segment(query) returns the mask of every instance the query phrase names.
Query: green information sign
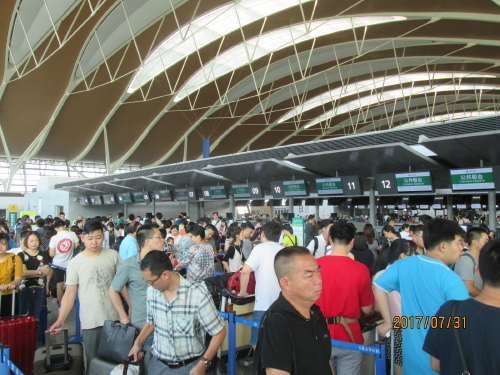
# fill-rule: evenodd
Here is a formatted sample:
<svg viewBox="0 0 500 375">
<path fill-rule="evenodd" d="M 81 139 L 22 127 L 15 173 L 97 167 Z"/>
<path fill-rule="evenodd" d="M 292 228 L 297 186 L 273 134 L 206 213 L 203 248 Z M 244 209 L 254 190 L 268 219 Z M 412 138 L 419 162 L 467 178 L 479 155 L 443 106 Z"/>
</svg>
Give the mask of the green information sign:
<svg viewBox="0 0 500 375">
<path fill-rule="evenodd" d="M 235 198 L 250 198 L 250 188 L 248 184 L 242 184 L 240 185 L 232 185 L 232 191 Z"/>
<path fill-rule="evenodd" d="M 298 239 L 298 242 L 299 246 L 306 246 L 309 244 L 304 244 L 304 219 L 302 218 L 292 218 L 292 226 L 294 235 L 296 235 Z"/>
<path fill-rule="evenodd" d="M 175 189 L 175 196 L 177 199 L 177 201 L 188 201 L 189 196 L 188 194 L 188 190 L 186 189 Z"/>
<path fill-rule="evenodd" d="M 210 197 L 214 199 L 227 199 L 226 191 L 224 186 L 213 186 L 211 187 L 210 188 Z"/>
<path fill-rule="evenodd" d="M 9 212 L 8 214 L 8 218 L 10 227 L 15 227 L 16 225 L 17 220 L 18 216 L 17 212 Z"/>
<path fill-rule="evenodd" d="M 398 192 L 428 191 L 433 191 L 432 182 L 430 172 L 419 172 L 415 173 L 403 173 L 395 175 L 396 179 L 396 183 Z"/>
<path fill-rule="evenodd" d="M 495 189 L 494 176 L 493 172 L 493 168 L 479 168 L 475 169 L 470 169 L 452 170 L 450 171 L 452 186 L 452 190 L 474 190 L 491 189 Z"/>
<path fill-rule="evenodd" d="M 316 184 L 317 190 L 319 195 L 330 195 L 343 194 L 343 187 L 341 178 L 326 178 L 324 179 L 316 179 Z"/>
<path fill-rule="evenodd" d="M 285 195 L 286 196 L 303 196 L 307 195 L 305 180 L 296 180 L 294 181 L 283 181 L 283 187 Z"/>
</svg>

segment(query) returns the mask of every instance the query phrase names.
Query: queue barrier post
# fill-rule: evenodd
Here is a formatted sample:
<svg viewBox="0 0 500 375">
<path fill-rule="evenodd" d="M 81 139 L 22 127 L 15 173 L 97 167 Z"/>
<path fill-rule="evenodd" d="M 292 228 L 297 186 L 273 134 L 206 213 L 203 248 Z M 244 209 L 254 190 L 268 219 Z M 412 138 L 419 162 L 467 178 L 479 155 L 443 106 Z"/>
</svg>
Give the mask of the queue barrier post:
<svg viewBox="0 0 500 375">
<path fill-rule="evenodd" d="M 22 371 L 17 368 L 10 360 L 10 347 L 5 345 L 0 345 L 0 375 L 9 375 L 11 370 L 15 375 L 24 375 Z"/>
<path fill-rule="evenodd" d="M 229 312 L 228 315 L 228 367 L 227 365 L 228 371 L 228 375 L 236 375 L 236 316 L 236 312 Z"/>
<path fill-rule="evenodd" d="M 376 342 L 375 344 L 375 348 L 379 349 L 379 353 L 375 355 L 375 375 L 385 375 L 386 373 L 386 347 L 384 343 L 382 342 Z"/>
<path fill-rule="evenodd" d="M 74 343 L 83 342 L 83 336 L 81 335 L 81 331 L 80 310 L 80 304 L 79 299 L 77 294 L 75 301 L 75 335 L 70 336 L 68 339 L 68 343 Z"/>
<path fill-rule="evenodd" d="M 7 361 L 9 358 L 9 347 L 7 346 L 2 345 L 1 347 L 0 345 L 0 375 L 9 375 L 9 369 L 7 365 Z"/>
</svg>

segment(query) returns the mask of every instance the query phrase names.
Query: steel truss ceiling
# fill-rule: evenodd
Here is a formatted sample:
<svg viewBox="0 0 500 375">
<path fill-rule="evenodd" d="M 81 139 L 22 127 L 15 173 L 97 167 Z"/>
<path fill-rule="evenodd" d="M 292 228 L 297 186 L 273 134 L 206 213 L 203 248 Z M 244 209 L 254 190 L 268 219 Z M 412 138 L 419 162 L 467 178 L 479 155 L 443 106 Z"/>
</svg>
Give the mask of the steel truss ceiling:
<svg viewBox="0 0 500 375">
<path fill-rule="evenodd" d="M 202 139 L 210 139 L 212 156 L 216 156 L 406 126 L 410 127 L 430 122 L 498 113 L 500 78 L 500 6 L 490 0 L 433 0 L 395 2 L 390 0 L 136 0 L 3 0 L 0 10 L 0 76 L 0 157 L 6 158 L 10 171 L 4 185 L 8 191 L 16 173 L 29 159 L 61 160 L 73 166 L 83 162 L 103 163 L 107 174 L 115 173 L 124 165 L 147 167 L 200 159 Z"/>
</svg>

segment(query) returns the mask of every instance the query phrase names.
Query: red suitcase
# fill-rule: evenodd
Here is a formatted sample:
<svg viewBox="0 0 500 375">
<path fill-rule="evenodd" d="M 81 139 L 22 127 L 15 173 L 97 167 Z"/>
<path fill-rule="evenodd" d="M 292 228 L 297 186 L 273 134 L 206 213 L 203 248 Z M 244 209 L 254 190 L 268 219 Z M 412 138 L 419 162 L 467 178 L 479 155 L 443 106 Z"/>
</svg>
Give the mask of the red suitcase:
<svg viewBox="0 0 500 375">
<path fill-rule="evenodd" d="M 31 375 L 33 371 L 34 354 L 37 346 L 37 321 L 33 316 L 25 315 L 14 316 L 15 294 L 13 292 L 12 305 L 12 316 L 0 318 L 0 343 L 10 347 L 10 361 L 14 363 L 25 375 Z M 1 305 L 1 292 L 0 294 L 0 307 Z"/>
</svg>

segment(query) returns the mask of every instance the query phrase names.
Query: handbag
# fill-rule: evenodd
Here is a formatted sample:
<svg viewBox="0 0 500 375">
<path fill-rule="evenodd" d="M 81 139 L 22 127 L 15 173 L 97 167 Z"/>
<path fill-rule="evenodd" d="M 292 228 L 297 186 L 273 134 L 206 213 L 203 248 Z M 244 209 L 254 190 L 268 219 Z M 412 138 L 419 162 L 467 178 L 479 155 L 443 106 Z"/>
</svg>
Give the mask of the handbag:
<svg viewBox="0 0 500 375">
<path fill-rule="evenodd" d="M 140 375 L 144 374 L 144 356 L 138 363 L 140 364 L 133 365 L 133 356 L 129 356 L 123 360 L 124 363 L 116 366 L 111 372 L 110 375 Z M 140 351 L 145 354 L 144 350 Z"/>
<path fill-rule="evenodd" d="M 137 329 L 130 324 L 122 324 L 118 321 L 114 321 L 106 320 L 104 323 L 97 352 L 97 356 L 110 361 L 118 363 L 122 363 L 125 357 L 126 359 L 139 333 Z"/>
<path fill-rule="evenodd" d="M 458 329 L 454 328 L 453 330 L 461 362 L 463 370 L 462 375 L 470 375 L 469 368 L 465 356 L 461 342 L 459 331 Z M 457 309 L 460 302 L 461 301 L 455 300 L 452 305 L 451 310 L 451 316 L 453 317 L 457 316 Z"/>
<path fill-rule="evenodd" d="M 232 292 L 230 293 L 237 294 L 240 292 L 240 288 L 241 270 L 239 270 L 233 273 L 235 274 L 229 278 L 227 282 L 227 289 Z M 255 292 L 256 279 L 255 278 L 254 271 L 250 273 L 249 281 L 247 287 L 247 293 L 250 294 L 254 294 Z"/>
<path fill-rule="evenodd" d="M 359 321 L 362 332 L 363 333 L 376 329 L 376 327 L 380 324 L 384 322 L 384 320 L 380 312 L 372 312 L 371 314 L 367 315 L 365 315 L 359 318 Z"/>
</svg>

